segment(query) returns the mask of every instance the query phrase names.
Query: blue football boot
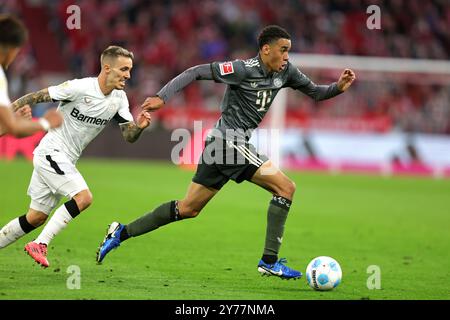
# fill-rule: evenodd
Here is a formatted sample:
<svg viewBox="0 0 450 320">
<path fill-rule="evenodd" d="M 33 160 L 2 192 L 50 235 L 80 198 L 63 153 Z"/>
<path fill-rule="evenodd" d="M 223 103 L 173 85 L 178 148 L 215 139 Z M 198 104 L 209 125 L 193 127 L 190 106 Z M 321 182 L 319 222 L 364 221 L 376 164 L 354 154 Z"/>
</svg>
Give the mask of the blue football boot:
<svg viewBox="0 0 450 320">
<path fill-rule="evenodd" d="M 285 258 L 282 258 L 273 264 L 266 263 L 261 259 L 258 265 L 258 270 L 262 275 L 273 276 L 277 276 L 283 279 L 298 279 L 302 277 L 302 272 L 292 269 L 283 264 L 288 262 Z"/>
<path fill-rule="evenodd" d="M 121 231 L 126 227 L 118 222 L 114 222 L 109 225 L 107 230 L 106 235 L 103 241 L 97 251 L 96 261 L 100 264 L 105 257 L 111 250 L 116 248 L 120 246 L 121 240 L 120 242 L 120 237 Z"/>
</svg>

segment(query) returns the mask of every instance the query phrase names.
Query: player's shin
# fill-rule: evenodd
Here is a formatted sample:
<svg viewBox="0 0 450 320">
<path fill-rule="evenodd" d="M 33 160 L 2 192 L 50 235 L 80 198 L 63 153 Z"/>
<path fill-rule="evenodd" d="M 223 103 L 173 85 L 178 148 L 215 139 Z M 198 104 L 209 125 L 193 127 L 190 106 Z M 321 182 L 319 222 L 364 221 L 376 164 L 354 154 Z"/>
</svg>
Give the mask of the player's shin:
<svg viewBox="0 0 450 320">
<path fill-rule="evenodd" d="M 0 249 L 5 247 L 9 245 L 36 228 L 27 221 L 26 216 L 27 215 L 23 215 L 19 217 L 14 219 L 4 226 L 0 231 Z"/>
<path fill-rule="evenodd" d="M 285 198 L 278 196 L 273 196 L 268 209 L 266 234 L 265 245 L 262 260 L 267 263 L 272 264 L 276 262 L 278 258 L 278 254 L 282 241 L 284 230 L 285 224 L 291 204 L 291 201 Z"/>
<path fill-rule="evenodd" d="M 132 222 L 126 225 L 126 230 L 129 235 L 133 237 L 138 236 L 156 229 L 160 227 L 175 221 L 181 220 L 178 210 L 176 201 L 171 201 L 161 205 L 155 209 L 151 212 L 144 215 Z"/>
<path fill-rule="evenodd" d="M 42 243 L 48 245 L 51 240 L 60 232 L 64 229 L 71 220 L 77 216 L 80 212 L 77 205 L 75 200 L 72 199 L 63 205 L 58 208 L 53 215 L 44 228 L 39 236 L 33 241 L 36 243 Z"/>
</svg>

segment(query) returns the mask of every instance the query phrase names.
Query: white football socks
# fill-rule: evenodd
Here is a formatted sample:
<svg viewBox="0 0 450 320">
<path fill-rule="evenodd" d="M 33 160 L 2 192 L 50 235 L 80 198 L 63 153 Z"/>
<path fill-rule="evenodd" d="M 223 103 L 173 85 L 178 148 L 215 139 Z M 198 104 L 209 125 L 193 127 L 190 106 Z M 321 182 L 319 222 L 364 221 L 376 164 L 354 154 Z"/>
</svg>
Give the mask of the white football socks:
<svg viewBox="0 0 450 320">
<path fill-rule="evenodd" d="M 64 204 L 58 208 L 53 215 L 44 228 L 40 234 L 33 242 L 38 243 L 42 243 L 48 245 L 53 238 L 66 227 L 69 222 L 73 219 L 67 210 Z"/>
<path fill-rule="evenodd" d="M 12 220 L 7 224 L 0 230 L 0 248 L 3 248 L 9 245 L 17 240 L 26 234 L 22 229 L 19 222 L 19 218 L 16 218 Z"/>
</svg>

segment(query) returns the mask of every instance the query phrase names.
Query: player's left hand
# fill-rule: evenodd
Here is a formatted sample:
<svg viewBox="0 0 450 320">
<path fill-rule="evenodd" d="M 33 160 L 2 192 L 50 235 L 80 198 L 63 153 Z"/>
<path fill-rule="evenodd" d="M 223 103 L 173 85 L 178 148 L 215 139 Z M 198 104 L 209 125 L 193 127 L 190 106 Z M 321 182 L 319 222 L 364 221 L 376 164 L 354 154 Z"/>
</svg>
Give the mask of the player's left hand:
<svg viewBox="0 0 450 320">
<path fill-rule="evenodd" d="M 337 85 L 340 91 L 345 91 L 350 87 L 352 83 L 356 78 L 355 72 L 350 69 L 345 69 L 342 73 L 338 81 Z"/>
<path fill-rule="evenodd" d="M 151 121 L 151 117 L 150 112 L 146 111 L 142 111 L 138 114 L 137 119 L 137 124 L 139 128 L 144 129 L 150 125 Z"/>
<path fill-rule="evenodd" d="M 19 109 L 15 111 L 15 115 L 22 118 L 29 120 L 33 119 L 32 118 L 32 112 L 31 107 L 27 104 L 25 105 Z"/>
<path fill-rule="evenodd" d="M 144 103 L 140 106 L 143 110 L 152 112 L 157 110 L 161 108 L 164 104 L 164 100 L 157 96 L 153 96 L 145 99 Z"/>
</svg>

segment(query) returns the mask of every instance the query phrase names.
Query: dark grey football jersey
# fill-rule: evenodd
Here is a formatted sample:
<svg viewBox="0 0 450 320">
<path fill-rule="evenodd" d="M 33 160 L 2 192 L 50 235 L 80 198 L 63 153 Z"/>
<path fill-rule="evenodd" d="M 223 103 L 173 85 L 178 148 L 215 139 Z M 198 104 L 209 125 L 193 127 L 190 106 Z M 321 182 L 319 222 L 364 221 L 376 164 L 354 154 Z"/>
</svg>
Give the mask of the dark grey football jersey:
<svg viewBox="0 0 450 320">
<path fill-rule="evenodd" d="M 222 115 L 214 127 L 219 130 L 213 130 L 213 135 L 225 137 L 228 139 L 248 140 L 251 136 L 251 132 L 258 127 L 272 104 L 275 97 L 281 88 L 290 87 L 301 91 L 315 99 L 320 100 L 330 98 L 340 93 L 335 83 L 329 86 L 320 86 L 316 85 L 305 75 L 297 68 L 289 62 L 285 68 L 280 72 L 269 73 L 258 55 L 257 57 L 245 60 L 238 60 L 227 62 L 215 62 L 211 63 L 211 67 L 213 78 L 216 82 L 223 83 L 228 85 L 220 106 Z"/>
</svg>

